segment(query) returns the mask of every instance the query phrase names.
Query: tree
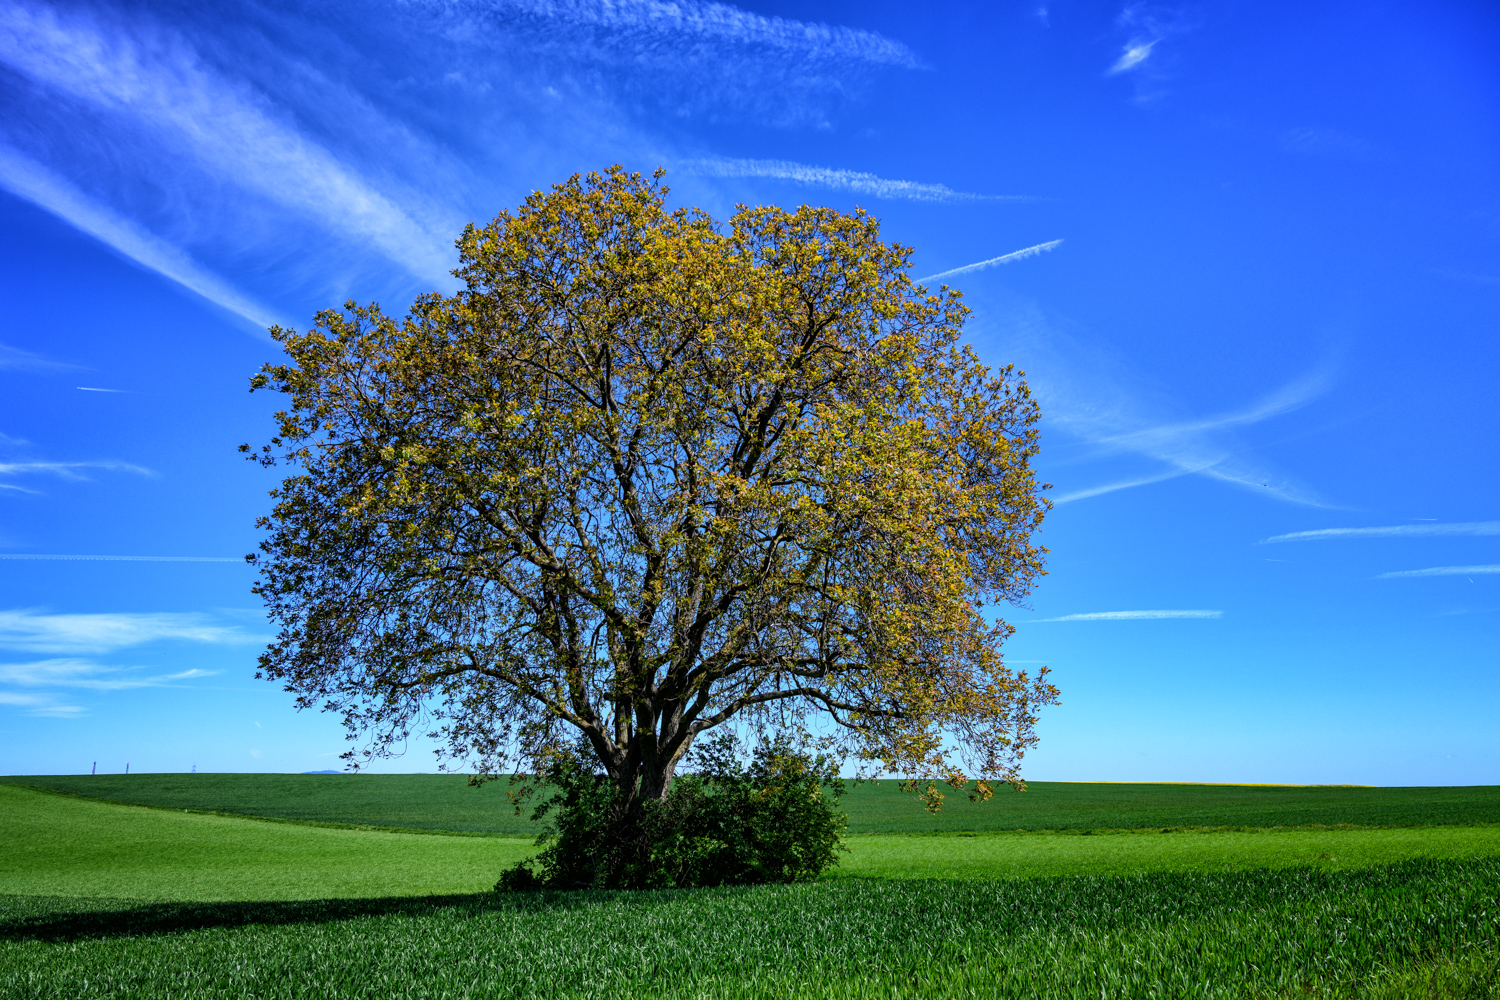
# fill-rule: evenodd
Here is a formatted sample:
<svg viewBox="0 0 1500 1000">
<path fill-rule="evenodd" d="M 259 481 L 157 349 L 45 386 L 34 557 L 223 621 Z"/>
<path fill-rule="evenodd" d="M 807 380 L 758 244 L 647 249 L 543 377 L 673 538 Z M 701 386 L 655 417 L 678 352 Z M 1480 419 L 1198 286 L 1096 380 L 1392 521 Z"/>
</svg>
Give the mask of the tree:
<svg viewBox="0 0 1500 1000">
<path fill-rule="evenodd" d="M 273 328 L 290 359 L 264 366 L 251 385 L 287 394 L 277 436 L 253 458 L 294 468 L 273 495 L 257 588 L 280 632 L 260 659 L 262 677 L 282 681 L 301 706 L 339 711 L 365 759 L 391 753 L 419 726 L 481 772 L 542 771 L 550 754 L 581 732 L 615 789 L 623 837 L 647 800 L 661 800 L 694 737 L 732 721 L 803 733 L 822 724 L 839 750 L 917 782 L 935 806 L 938 780 L 988 796 L 990 780 L 1019 781 L 1018 760 L 1034 742 L 1035 709 L 1057 695 L 1045 677 L 1010 671 L 999 652 L 1012 627 L 984 616 L 988 602 L 1021 599 L 1041 571 L 1044 552 L 1032 539 L 1047 506 L 1032 471 L 1038 411 L 1018 371 L 988 371 L 958 338 L 967 312 L 956 290 L 930 292 L 907 277 L 909 248 L 881 243 L 876 219 L 822 208 L 739 208 L 725 225 L 696 210 L 667 210 L 660 170 L 650 179 L 617 168 L 562 183 L 459 238 L 461 292 L 422 295 L 399 323 L 372 304 L 320 312 L 308 333 Z"/>
</svg>

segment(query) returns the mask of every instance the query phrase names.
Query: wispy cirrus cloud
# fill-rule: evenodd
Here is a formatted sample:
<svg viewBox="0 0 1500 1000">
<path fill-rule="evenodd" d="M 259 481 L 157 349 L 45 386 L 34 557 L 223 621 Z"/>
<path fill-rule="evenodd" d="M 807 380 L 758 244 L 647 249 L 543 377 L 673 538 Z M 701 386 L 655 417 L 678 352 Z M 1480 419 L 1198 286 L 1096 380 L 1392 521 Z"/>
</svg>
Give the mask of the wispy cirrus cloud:
<svg viewBox="0 0 1500 1000">
<path fill-rule="evenodd" d="M 1370 160 L 1378 155 L 1377 149 L 1368 141 L 1352 134 L 1333 129 L 1304 127 L 1289 130 L 1281 134 L 1278 142 L 1285 151 L 1318 157 L 1357 160 Z"/>
<path fill-rule="evenodd" d="M 779 124 L 824 120 L 830 103 L 848 99 L 871 71 L 910 71 L 923 65 L 909 46 L 873 31 L 774 16 L 701 0 L 403 0 L 375 17 L 338 6 L 237 17 L 228 11 L 157 18 L 148 6 L 54 5 L 34 0 L 0 0 L 0 68 L 15 85 L 0 91 L 0 184 L 148 268 L 263 327 L 281 320 L 282 296 L 344 295 L 356 281 L 402 297 L 424 286 L 452 287 L 453 238 L 463 224 L 531 187 L 538 170 L 563 171 L 587 159 L 645 157 L 660 144 L 646 141 L 632 119 L 702 115 Z M 834 171 L 820 180 L 887 197 L 963 200 L 962 192 Z M 325 43 L 332 38 L 346 48 L 333 55 Z"/>
<path fill-rule="evenodd" d="M 0 65 L 16 85 L 0 93 L 10 103 L 0 115 L 0 184 L 142 265 L 264 328 L 283 320 L 276 310 L 221 276 L 228 267 L 283 294 L 311 283 L 320 290 L 372 269 L 400 287 L 451 284 L 452 238 L 464 217 L 451 201 L 462 167 L 400 124 L 389 122 L 361 95 L 319 73 L 317 60 L 300 56 L 295 45 L 270 46 L 260 27 L 229 19 L 182 17 L 167 25 L 143 9 L 47 5 L 28 0 L 0 0 Z"/>
<path fill-rule="evenodd" d="M 0 490 L 23 493 L 35 494 L 39 491 L 5 479 L 47 477 L 82 483 L 90 479 L 89 473 L 95 471 L 130 474 L 149 477 L 156 476 L 152 470 L 132 463 L 115 460 L 56 461 L 23 456 L 30 450 L 29 443 L 0 434 L 0 450 L 11 453 L 12 457 L 0 461 Z"/>
<path fill-rule="evenodd" d="M 944 203 L 988 201 L 1019 201 L 1032 200 L 1023 196 L 995 196 L 956 191 L 944 185 L 883 178 L 869 173 L 812 166 L 789 161 L 748 159 L 704 158 L 679 161 L 677 169 L 690 176 L 729 178 L 755 177 L 789 181 L 798 184 L 850 191 L 883 199 L 896 199 Z"/>
<path fill-rule="evenodd" d="M 1223 617 L 1222 610 L 1181 609 L 1169 610 L 1134 610 L 1081 613 L 1034 620 L 1034 623 L 1088 621 L 1153 620 L 1172 619 L 1218 619 Z"/>
<path fill-rule="evenodd" d="M 32 653 L 63 655 L 95 655 L 158 641 L 181 641 L 220 644 L 257 643 L 261 638 L 233 625 L 224 625 L 201 613 L 48 613 L 27 609 L 0 611 L 0 648 Z"/>
<path fill-rule="evenodd" d="M 0 344 L 0 370 L 54 370 L 77 369 L 79 366 L 58 362 L 34 353 Z M 0 145 L 0 182 L 3 182 L 4 168 L 4 148 Z M 8 440 L 0 433 L 0 444 L 4 444 Z"/>
<path fill-rule="evenodd" d="M 1145 102 L 1162 95 L 1160 83 L 1168 75 L 1159 64 L 1162 59 L 1158 54 L 1166 39 L 1190 31 L 1195 25 L 1189 5 L 1178 3 L 1161 3 L 1150 0 L 1133 0 L 1126 3 L 1117 19 L 1117 24 L 1127 34 L 1120 53 L 1106 71 L 1109 76 L 1130 74 L 1135 80 L 1137 102 Z"/>
<path fill-rule="evenodd" d="M 97 664 L 80 658 L 62 657 L 23 663 L 0 663 L 0 706 L 10 706 L 33 716 L 71 718 L 87 714 L 86 706 L 73 703 L 79 693 L 85 691 L 98 693 L 178 686 L 184 682 L 214 675 L 218 672 L 196 668 L 168 673 L 149 673 L 146 668 Z"/>
<path fill-rule="evenodd" d="M 1487 575 L 1500 574 L 1500 565 L 1493 564 L 1457 566 L 1443 566 L 1412 570 L 1387 572 L 1377 575 L 1376 579 L 1415 578 L 1430 577 Z"/>
<path fill-rule="evenodd" d="M 1268 537 L 1261 543 L 1271 543 L 1359 538 L 1455 536 L 1491 536 L 1500 535 L 1500 521 L 1412 524 L 1385 526 L 1317 529 L 1293 532 Z"/>
<path fill-rule="evenodd" d="M 1053 436 L 1042 472 L 1055 486 L 1051 502 L 1066 504 L 1193 475 L 1247 489 L 1268 499 L 1322 507 L 1333 506 L 1312 488 L 1258 456 L 1245 431 L 1306 407 L 1325 394 L 1334 382 L 1333 355 L 1245 406 L 1205 416 L 1189 416 L 1177 396 L 1140 370 L 1132 358 L 1084 336 L 1064 319 L 1051 317 L 1035 304 L 1013 299 L 1009 308 L 990 308 L 976 315 L 976 334 L 991 341 L 1022 369 L 1042 408 L 1044 424 Z"/>
<path fill-rule="evenodd" d="M 849 61 L 905 68 L 920 68 L 923 64 L 909 46 L 871 31 L 758 14 L 728 4 L 689 0 L 482 0 L 459 5 L 460 9 L 531 18 L 601 29 L 637 45 L 646 40 L 679 44 L 718 43 L 740 48 L 765 48 L 796 56 Z"/>
<path fill-rule="evenodd" d="M 417 33 L 442 36 L 448 58 L 468 89 L 510 88 L 515 82 L 576 107 L 604 97 L 607 115 L 594 126 L 613 131 L 636 113 L 717 120 L 752 120 L 766 125 L 827 124 L 827 110 L 860 94 L 877 74 L 909 72 L 926 68 L 917 53 L 897 39 L 866 29 L 761 14 L 733 4 L 696 0 L 418 0 L 401 6 Z"/>
<path fill-rule="evenodd" d="M 1107 71 L 1111 74 L 1116 74 L 1128 71 L 1138 66 L 1148 58 L 1159 39 L 1146 40 L 1138 39 L 1132 39 L 1126 46 L 1119 58 Z"/>
<path fill-rule="evenodd" d="M 1248 407 L 1204 418 L 1164 422 L 1146 422 L 1124 398 L 1114 406 L 1066 405 L 1053 410 L 1053 418 L 1091 444 L 1098 454 L 1131 453 L 1162 464 L 1157 470 L 1064 492 L 1052 498 L 1054 503 L 1063 504 L 1194 474 L 1261 491 L 1277 499 L 1316 506 L 1326 505 L 1315 494 L 1284 476 L 1274 472 L 1249 457 L 1226 436 L 1228 432 L 1262 422 L 1304 406 L 1327 390 L 1328 376 L 1322 371 L 1316 370 L 1277 389 Z"/>
<path fill-rule="evenodd" d="M 172 556 L 168 555 L 113 555 L 0 553 L 0 560 L 87 561 L 162 562 L 211 563 L 232 563 L 243 564 L 247 560 L 243 557 Z"/>
<path fill-rule="evenodd" d="M 243 82 L 227 78 L 207 64 L 187 41 L 160 28 L 147 32 L 133 32 L 124 24 L 101 25 L 82 16 L 11 1 L 0 7 L 0 60 L 39 84 L 109 113 L 128 116 L 192 158 L 210 174 L 373 244 L 422 279 L 443 278 L 451 264 L 446 242 L 452 235 L 432 233 L 349 164 L 307 135 L 266 97 Z"/>
<path fill-rule="evenodd" d="M 1206 470 L 1209 466 L 1192 467 L 1179 465 L 1154 474 L 1115 480 L 1095 486 L 1072 490 L 1050 498 L 1054 504 L 1068 503 L 1103 495 L 1127 489 L 1155 484 Z"/>
<path fill-rule="evenodd" d="M 209 676 L 218 673 L 196 668 L 172 673 L 149 675 L 140 673 L 141 668 L 102 665 L 78 658 L 54 658 L 30 663 L 0 663 L 0 683 L 24 687 L 64 687 L 105 691 L 166 686 L 174 682 Z"/>
<path fill-rule="evenodd" d="M 111 460 L 72 462 L 42 461 L 0 462 L 0 475 L 51 475 L 76 481 L 86 479 L 85 470 L 95 470 L 130 473 L 145 476 L 155 475 L 150 469 L 129 463 Z"/>
<path fill-rule="evenodd" d="M 86 714 L 84 706 L 69 703 L 51 692 L 17 691 L 0 689 L 0 706 L 8 706 L 24 710 L 26 714 L 40 717 L 73 718 Z"/>
<path fill-rule="evenodd" d="M 0 185 L 60 218 L 146 268 L 156 272 L 262 329 L 278 323 L 273 313 L 197 263 L 185 252 L 94 200 L 60 176 L 6 144 L 0 142 Z M 0 366 L 4 365 L 7 356 L 0 354 Z"/>
<path fill-rule="evenodd" d="M 1050 251 L 1063 243 L 1062 238 L 1029 247 L 985 260 L 923 277 L 915 280 L 924 282 L 977 271 L 1026 259 Z"/>
</svg>

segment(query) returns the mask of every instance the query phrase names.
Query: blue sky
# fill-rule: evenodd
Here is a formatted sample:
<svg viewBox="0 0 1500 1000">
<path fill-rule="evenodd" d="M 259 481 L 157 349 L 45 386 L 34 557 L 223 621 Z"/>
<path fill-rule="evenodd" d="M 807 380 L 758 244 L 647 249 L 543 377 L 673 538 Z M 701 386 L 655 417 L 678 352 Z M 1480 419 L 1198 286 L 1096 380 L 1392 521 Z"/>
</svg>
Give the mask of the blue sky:
<svg viewBox="0 0 1500 1000">
<path fill-rule="evenodd" d="M 988 361 L 1024 367 L 1045 409 L 1041 469 L 1057 505 L 1044 527 L 1051 569 L 1027 606 L 1001 609 L 1018 627 L 1007 654 L 1016 665 L 1051 664 L 1064 699 L 1045 713 L 1025 773 L 1034 779 L 1500 784 L 1500 339 L 1500 8 L 1478 2 L 893 4 L 496 0 L 103 4 L 0 1 L 0 772 L 148 771 L 335 768 L 343 745 L 336 719 L 292 711 L 290 697 L 252 675 L 267 630 L 245 564 L 271 475 L 240 460 L 236 445 L 269 437 L 274 399 L 246 393 L 248 375 L 277 352 L 263 330 L 353 297 L 398 310 L 424 289 L 450 289 L 457 231 L 572 173 L 611 164 L 667 169 L 674 198 L 724 216 L 736 202 L 865 206 L 914 254 L 916 277 L 948 273 L 974 309 L 968 337 Z M 430 747 L 416 744 L 387 770 L 432 771 Z"/>
</svg>

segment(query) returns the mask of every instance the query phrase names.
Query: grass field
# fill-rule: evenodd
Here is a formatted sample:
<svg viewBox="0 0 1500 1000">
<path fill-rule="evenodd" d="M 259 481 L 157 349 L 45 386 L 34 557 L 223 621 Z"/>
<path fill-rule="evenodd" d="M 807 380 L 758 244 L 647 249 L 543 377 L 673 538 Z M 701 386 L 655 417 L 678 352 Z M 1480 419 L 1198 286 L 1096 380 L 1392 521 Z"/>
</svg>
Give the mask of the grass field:
<svg viewBox="0 0 1500 1000">
<path fill-rule="evenodd" d="M 453 837 L 338 829 L 118 805 L 0 785 L 0 894 L 214 901 L 315 899 L 466 893 L 490 889 L 501 869 L 536 851 L 527 837 Z M 952 879 L 1227 871 L 1309 865 L 1335 870 L 1421 858 L 1468 858 L 1500 854 L 1500 825 L 1432 829 L 1292 829 L 1270 832 L 1144 832 L 1095 836 L 1001 834 L 945 837 L 869 834 L 853 836 L 833 878 Z"/>
<path fill-rule="evenodd" d="M 525 894 L 276 903 L 162 904 L 0 897 L 0 996 L 41 1000 L 104 997 L 194 998 L 681 997 L 1071 997 L 1422 996 L 1414 989 L 1445 975 L 1466 996 L 1493 996 L 1500 862 L 1417 861 L 1338 872 L 1307 868 L 1235 873 L 942 881 L 848 880 L 787 887 L 638 893 Z"/>
<path fill-rule="evenodd" d="M 113 805 L 0 785 L 0 894 L 195 900 L 269 900 L 467 893 L 491 888 L 499 869 L 535 851 L 528 838 L 453 837 L 343 830 Z"/>
<path fill-rule="evenodd" d="M 892 781 L 853 785 L 843 801 L 853 833 L 940 833 L 1018 830 L 1099 830 L 1187 826 L 1269 828 L 1285 826 L 1340 825 L 1401 827 L 1500 823 L 1500 786 L 1399 788 L 1031 782 L 1024 793 L 1000 792 L 989 802 L 977 804 L 951 794 L 938 815 L 928 814 Z M 462 775 L 139 774 L 135 775 L 12 776 L 0 780 L 115 801 L 200 810 L 215 810 L 285 819 L 396 828 L 535 835 L 535 825 L 506 801 L 504 780 L 470 788 Z"/>
<path fill-rule="evenodd" d="M 145 808 L 0 784 L 0 998 L 189 997 L 1160 997 L 1500 997 L 1500 825 L 1483 825 L 1496 790 L 1453 789 L 1446 800 L 1388 789 L 1352 789 L 1387 795 L 1317 800 L 1301 789 L 1250 789 L 1251 798 L 1224 797 L 1218 786 L 1065 786 L 1038 815 L 1053 821 L 1108 813 L 1107 802 L 1123 800 L 1154 819 L 1149 828 L 1108 834 L 854 835 L 836 876 L 812 885 L 645 893 L 552 893 L 503 896 L 485 891 L 503 866 L 535 850 L 528 837 L 434 835 L 337 828 L 209 814 L 273 799 L 240 776 L 174 776 L 236 779 L 239 798 L 214 799 L 212 781 L 176 787 L 146 774 L 123 790 L 158 801 Z M 323 821 L 383 827 L 403 815 L 440 821 L 461 813 L 462 778 L 444 787 L 432 777 L 261 776 L 269 786 L 291 777 L 329 791 L 322 806 L 311 793 L 294 807 Z M 1357 816 L 1448 815 L 1447 825 L 1348 824 Z M 428 796 L 410 807 L 389 800 L 413 787 Z M 165 797 L 185 790 L 203 796 L 185 807 Z M 1288 816 L 1318 815 L 1321 827 L 1285 823 Z M 117 798 L 123 784 L 82 786 Z M 1235 809 L 1265 822 L 1223 822 Z M 1265 828 L 1161 831 L 1189 826 Z"/>
</svg>

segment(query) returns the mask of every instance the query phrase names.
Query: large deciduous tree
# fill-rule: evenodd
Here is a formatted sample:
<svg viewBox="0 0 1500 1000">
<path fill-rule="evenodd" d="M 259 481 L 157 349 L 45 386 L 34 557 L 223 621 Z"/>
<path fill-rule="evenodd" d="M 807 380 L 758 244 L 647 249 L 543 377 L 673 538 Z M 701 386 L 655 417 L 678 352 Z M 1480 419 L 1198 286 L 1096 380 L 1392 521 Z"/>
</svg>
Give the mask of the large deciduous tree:
<svg viewBox="0 0 1500 1000">
<path fill-rule="evenodd" d="M 1032 471 L 1038 411 L 1018 371 L 987 369 L 959 339 L 967 310 L 947 287 L 931 292 L 908 278 L 909 248 L 882 243 L 875 218 L 823 208 L 741 208 L 724 224 L 694 210 L 667 210 L 660 171 L 651 180 L 616 168 L 566 182 L 460 237 L 459 293 L 422 295 L 401 321 L 372 306 L 321 312 L 309 332 L 273 329 L 290 360 L 265 366 L 252 382 L 289 396 L 277 437 L 254 457 L 293 468 L 273 496 L 257 589 L 281 631 L 261 658 L 262 673 L 299 695 L 299 705 L 339 711 L 365 757 L 389 753 L 419 727 L 482 773 L 541 769 L 549 752 L 581 733 L 618 792 L 624 819 L 664 792 L 695 737 L 732 720 L 826 733 L 864 763 L 933 785 L 1018 779 L 1019 758 L 1034 742 L 1035 707 L 1056 700 L 1052 685 L 1005 667 L 999 650 L 1011 627 L 985 615 L 989 603 L 1022 598 L 1040 572 L 1044 551 L 1032 540 L 1047 506 Z"/>
</svg>

